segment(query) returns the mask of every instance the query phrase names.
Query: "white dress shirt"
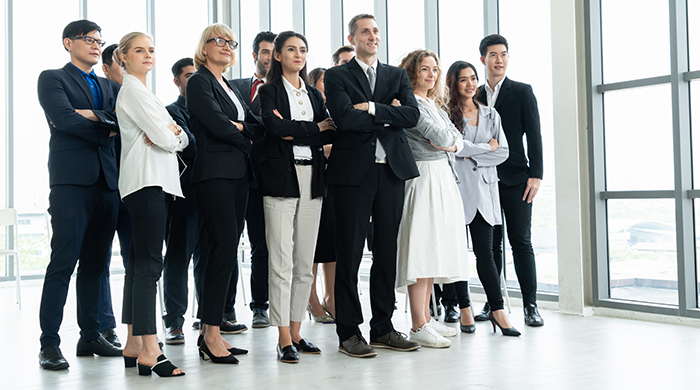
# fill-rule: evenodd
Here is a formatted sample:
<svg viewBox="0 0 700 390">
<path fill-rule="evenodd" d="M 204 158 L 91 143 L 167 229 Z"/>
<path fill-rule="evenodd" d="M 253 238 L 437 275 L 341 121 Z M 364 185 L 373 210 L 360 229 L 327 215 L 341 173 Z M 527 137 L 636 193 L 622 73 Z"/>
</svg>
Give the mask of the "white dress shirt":
<svg viewBox="0 0 700 390">
<path fill-rule="evenodd" d="M 309 95 L 304 82 L 300 79 L 301 88 L 297 89 L 284 77 L 282 77 L 283 84 L 288 96 L 290 107 L 291 120 L 312 122 L 314 117 L 313 107 L 310 101 Z M 311 160 L 312 156 L 311 147 L 294 145 L 293 147 L 294 159 Z"/>
<path fill-rule="evenodd" d="M 245 110 L 241 102 L 238 98 L 236 94 L 230 89 L 229 88 L 225 88 L 225 90 L 233 103 L 237 111 L 238 115 L 238 116 L 235 121 L 242 122 L 245 120 Z"/>
<path fill-rule="evenodd" d="M 485 84 L 485 88 L 487 96 L 487 102 L 489 107 L 494 107 L 498 97 L 502 85 L 504 80 L 505 80 L 505 75 L 496 85 L 494 89 L 492 90 L 488 82 L 488 79 Z"/>
<path fill-rule="evenodd" d="M 377 75 L 377 61 L 375 60 L 373 64 L 369 65 L 360 60 L 356 57 L 353 57 L 362 69 L 369 82 L 369 76 L 367 71 L 370 67 L 373 68 L 375 76 L 375 87 L 376 89 Z M 375 154 L 377 157 L 377 162 L 382 162 L 386 162 L 386 152 L 384 148 L 379 139 L 377 139 L 376 151 Z M 375 107 L 375 103 L 372 101 L 368 101 L 368 113 L 374 117 L 376 112 Z M 380 160 L 380 156 L 384 155 L 384 158 Z M 390 125 L 385 123 L 384 126 L 387 127 Z"/>
<path fill-rule="evenodd" d="M 139 79 L 132 75 L 126 74 L 123 79 L 123 84 L 118 95 L 116 105 L 116 112 L 119 122 L 122 146 L 118 187 L 122 198 L 145 187 L 152 186 L 159 186 L 167 193 L 178 196 L 183 197 L 180 184 L 178 163 L 176 152 L 181 151 L 187 147 L 189 140 L 184 130 L 177 137 L 167 126 L 175 123 L 162 103 Z M 153 146 L 148 146 L 145 141 L 144 134 L 153 142 Z"/>
</svg>

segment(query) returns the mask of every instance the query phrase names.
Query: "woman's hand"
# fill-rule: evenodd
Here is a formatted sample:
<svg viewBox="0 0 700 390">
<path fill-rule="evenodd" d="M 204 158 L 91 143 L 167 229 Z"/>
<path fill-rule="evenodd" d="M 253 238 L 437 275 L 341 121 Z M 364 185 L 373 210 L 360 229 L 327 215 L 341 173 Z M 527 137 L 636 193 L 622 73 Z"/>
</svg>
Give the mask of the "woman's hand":
<svg viewBox="0 0 700 390">
<path fill-rule="evenodd" d="M 280 119 L 284 119 L 281 115 L 277 109 L 274 109 L 272 113 Z"/>
<path fill-rule="evenodd" d="M 457 146 L 455 145 L 448 147 L 439 147 L 435 145 L 431 140 L 430 143 L 430 144 L 437 149 L 449 152 L 456 153 L 457 149 Z"/>
<path fill-rule="evenodd" d="M 179 126 L 175 124 L 170 124 L 169 123 L 168 128 L 174 135 L 178 136 L 181 134 L 182 130 L 183 129 Z"/>
<path fill-rule="evenodd" d="M 336 130 L 336 126 L 331 118 L 328 118 L 323 121 L 318 123 L 317 123 L 320 132 L 322 132 L 328 130 Z"/>
<path fill-rule="evenodd" d="M 150 147 L 150 146 L 154 145 L 154 144 L 145 133 L 144 135 L 144 141 L 146 144 L 146 145 Z"/>
<path fill-rule="evenodd" d="M 393 99 L 391 103 L 391 106 L 399 107 L 401 106 L 401 102 L 399 100 L 395 99 Z"/>
<path fill-rule="evenodd" d="M 367 102 L 362 102 L 364 103 L 360 103 L 353 105 L 354 108 L 363 111 L 368 111 L 369 109 L 369 103 Z"/>
<path fill-rule="evenodd" d="M 488 143 L 489 144 L 491 148 L 491 152 L 496 151 L 494 150 L 498 149 L 499 145 L 497 140 L 492 138 Z"/>
</svg>

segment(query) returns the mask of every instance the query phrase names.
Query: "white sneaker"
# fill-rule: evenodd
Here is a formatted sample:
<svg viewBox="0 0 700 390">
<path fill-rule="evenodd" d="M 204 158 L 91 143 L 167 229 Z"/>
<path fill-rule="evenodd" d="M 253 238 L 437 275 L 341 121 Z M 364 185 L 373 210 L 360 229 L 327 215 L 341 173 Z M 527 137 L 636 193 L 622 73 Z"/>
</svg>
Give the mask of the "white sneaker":
<svg viewBox="0 0 700 390">
<path fill-rule="evenodd" d="M 453 337 L 457 335 L 458 334 L 458 330 L 457 329 L 446 326 L 440 323 L 433 318 L 431 318 L 430 322 L 427 324 L 431 327 L 441 335 L 445 337 Z"/>
<path fill-rule="evenodd" d="M 415 332 L 412 329 L 410 332 L 409 340 L 416 342 L 422 346 L 426 347 L 439 348 L 446 348 L 451 346 L 451 341 L 447 339 L 441 335 L 436 331 L 428 324 L 425 324 Z"/>
</svg>

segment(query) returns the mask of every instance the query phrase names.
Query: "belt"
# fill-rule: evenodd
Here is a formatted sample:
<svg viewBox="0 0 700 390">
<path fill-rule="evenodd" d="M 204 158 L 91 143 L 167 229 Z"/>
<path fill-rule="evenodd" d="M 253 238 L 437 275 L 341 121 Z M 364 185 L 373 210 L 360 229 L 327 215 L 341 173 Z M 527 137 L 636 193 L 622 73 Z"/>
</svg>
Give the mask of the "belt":
<svg viewBox="0 0 700 390">
<path fill-rule="evenodd" d="M 313 164 L 313 160 L 309 159 L 295 159 L 295 165 L 306 166 L 311 165 Z"/>
<path fill-rule="evenodd" d="M 375 163 L 382 164 L 386 164 L 387 162 L 386 158 L 382 159 L 380 159 L 376 157 L 375 158 Z"/>
</svg>

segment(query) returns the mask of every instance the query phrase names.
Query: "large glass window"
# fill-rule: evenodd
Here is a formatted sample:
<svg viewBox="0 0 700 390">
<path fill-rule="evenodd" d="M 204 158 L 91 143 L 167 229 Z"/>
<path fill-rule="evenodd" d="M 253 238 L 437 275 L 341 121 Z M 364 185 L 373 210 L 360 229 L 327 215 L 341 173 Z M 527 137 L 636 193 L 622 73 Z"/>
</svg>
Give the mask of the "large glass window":
<svg viewBox="0 0 700 390">
<path fill-rule="evenodd" d="M 508 40 L 510 57 L 506 75 L 513 80 L 531 84 L 537 100 L 540 117 L 543 148 L 544 174 L 537 196 L 533 202 L 532 225 L 532 242 L 537 264 L 538 290 L 554 292 L 558 289 L 558 274 L 556 222 L 554 143 L 553 113 L 551 31 L 550 22 L 550 1 L 526 2 L 515 0 L 499 0 L 499 23 L 500 33 Z M 512 252 L 509 247 L 506 252 L 508 261 L 507 272 L 509 284 L 517 281 L 514 268 L 511 261 Z M 486 75 L 481 73 L 480 78 L 482 83 L 486 81 Z M 474 50 L 478 55 L 478 42 Z M 471 46 L 468 52 L 472 52 Z"/>
<path fill-rule="evenodd" d="M 690 70 L 700 70 L 700 50 L 696 50 L 700 44 L 700 26 L 697 22 L 700 18 L 700 0 L 687 0 L 688 7 L 687 12 L 688 14 L 687 19 L 689 32 L 688 36 L 689 60 Z M 694 50 L 690 50 L 690 48 L 695 48 Z"/>
<path fill-rule="evenodd" d="M 141 0 L 123 0 L 118 3 L 95 0 L 88 0 L 87 11 L 87 18 L 101 26 L 103 39 L 107 41 L 107 45 L 118 44 L 121 38 L 128 33 L 137 31 L 148 33 L 147 28 L 147 6 L 145 1 Z M 96 73 L 103 75 L 100 70 L 96 70 Z"/>
<path fill-rule="evenodd" d="M 444 74 L 446 73 L 452 63 L 458 60 L 466 61 L 475 65 L 478 69 L 482 69 L 479 58 L 479 44 L 484 35 L 483 18 L 483 0 L 439 0 L 439 39 L 440 57 Z M 480 80 L 485 81 L 485 75 L 482 74 Z"/>
<path fill-rule="evenodd" d="M 48 262 L 49 256 L 45 213 L 48 207 L 49 182 L 47 166 L 48 156 L 49 126 L 38 101 L 36 85 L 38 76 L 45 69 L 62 68 L 70 59 L 62 43 L 62 33 L 66 24 L 79 18 L 78 1 L 57 0 L 42 4 L 41 12 L 36 12 L 36 4 L 28 1 L 13 1 L 13 35 L 14 51 L 13 60 L 15 85 L 13 98 L 14 124 L 14 165 L 15 171 L 14 194 L 15 204 L 21 219 L 29 219 L 29 223 L 22 226 L 19 238 L 24 273 L 35 271 L 42 273 Z M 46 44 L 41 45 L 41 60 L 37 60 L 37 47 L 26 40 L 26 26 L 41 26 L 42 36 L 46 38 Z"/>
<path fill-rule="evenodd" d="M 293 1 L 289 0 L 270 0 L 271 30 L 277 33 L 284 31 L 294 30 L 293 19 Z"/>
<path fill-rule="evenodd" d="M 305 35 L 309 43 L 309 51 L 307 57 L 307 70 L 310 71 L 317 67 L 322 67 L 327 68 L 333 65 L 332 58 L 332 54 L 337 48 L 332 47 L 330 32 L 332 28 L 330 18 L 331 13 L 330 2 L 323 0 L 305 0 Z"/>
<path fill-rule="evenodd" d="M 348 44 L 346 37 L 349 35 L 348 24 L 351 19 L 356 15 L 361 14 L 370 14 L 374 15 L 374 0 L 356 0 L 352 1 L 343 1 L 343 32 L 344 44 Z M 381 36 L 385 36 L 386 32 L 380 31 Z"/>
<path fill-rule="evenodd" d="M 241 30 L 240 45 L 238 50 L 239 58 L 239 62 L 241 65 L 241 78 L 249 78 L 255 73 L 255 66 L 252 54 L 253 50 L 252 46 L 255 37 L 260 30 L 260 18 L 259 5 L 257 1 L 240 1 L 240 22 Z M 273 31 L 277 33 L 280 31 Z"/>
<path fill-rule="evenodd" d="M 603 70 L 603 82 L 609 83 L 639 79 L 670 74 L 669 17 L 669 2 L 665 0 L 645 0 L 643 6 L 624 1 L 612 0 L 601 0 L 601 7 Z"/>
<path fill-rule="evenodd" d="M 7 90 L 3 89 L 0 93 L 0 150 L 4 156 L 0 160 L 0 209 L 8 208 L 6 190 L 8 185 L 6 172 L 7 172 L 6 156 L 8 146 L 6 142 L 8 131 L 6 124 L 6 119 L 5 107 Z M 2 66 L 2 70 L 0 70 L 0 76 L 4 81 L 6 69 L 5 62 L 6 58 L 5 45 L 6 34 L 5 13 L 5 7 L 0 8 L 0 42 L 2 42 L 2 49 L 0 49 L 0 63 Z M 8 270 L 7 265 L 10 259 L 6 257 L 0 259 L 0 277 L 4 276 L 8 276 Z M 0 228 L 0 249 L 7 249 L 6 228 Z"/>
<path fill-rule="evenodd" d="M 383 44 L 388 46 L 388 63 L 394 65 L 399 65 L 401 59 L 414 49 L 421 49 L 425 47 L 425 35 L 424 12 L 425 8 L 423 0 L 388 0 L 387 3 L 388 24 L 387 31 L 384 35 L 386 40 Z"/>
</svg>

